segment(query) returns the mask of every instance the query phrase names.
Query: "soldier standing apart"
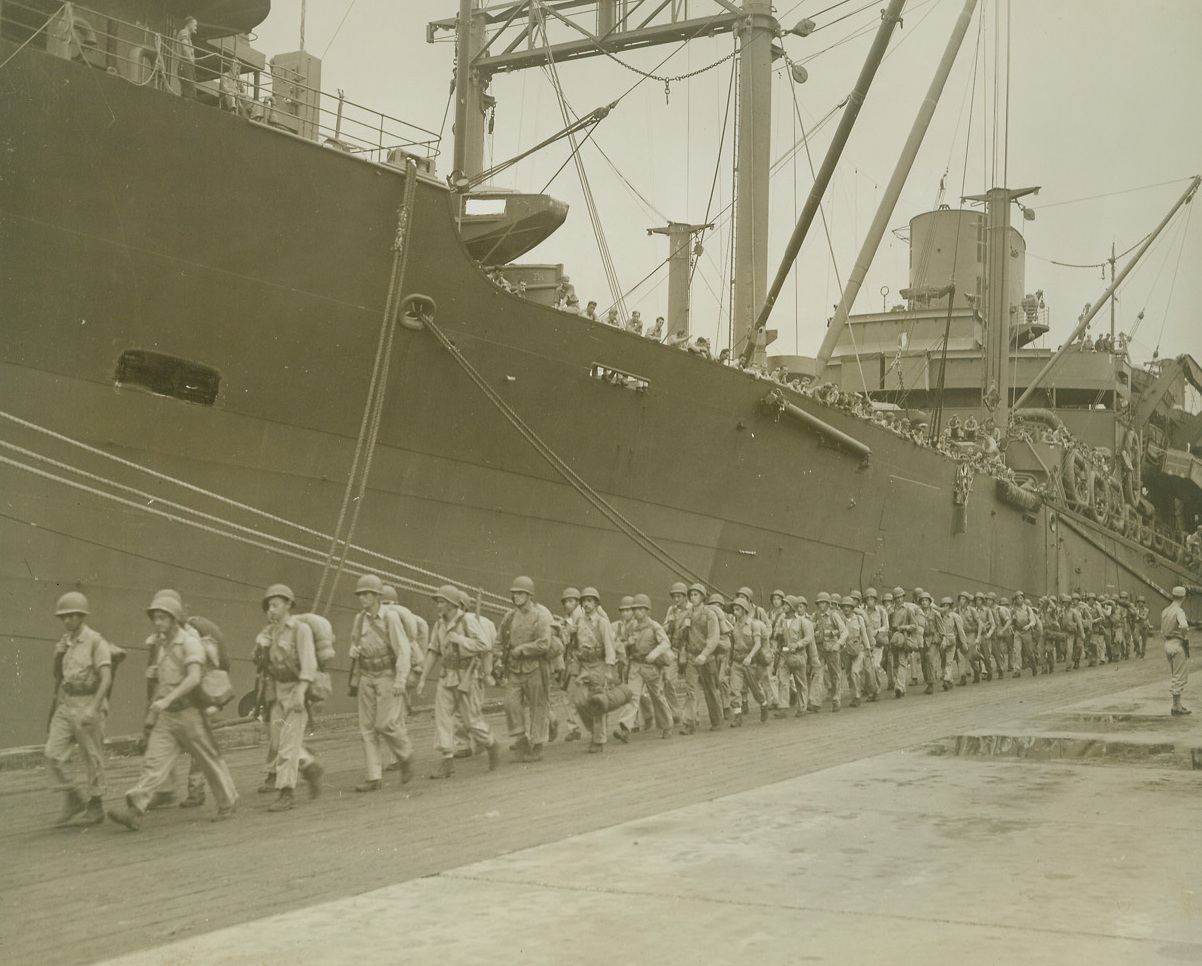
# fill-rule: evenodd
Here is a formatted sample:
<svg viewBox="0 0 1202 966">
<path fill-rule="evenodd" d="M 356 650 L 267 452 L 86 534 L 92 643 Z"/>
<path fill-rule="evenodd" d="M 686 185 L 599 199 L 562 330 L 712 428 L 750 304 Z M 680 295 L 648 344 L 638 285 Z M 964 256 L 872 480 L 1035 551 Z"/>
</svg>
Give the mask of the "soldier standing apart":
<svg viewBox="0 0 1202 966">
<path fill-rule="evenodd" d="M 400 763 L 402 784 L 412 780 L 412 744 L 407 732 L 404 708 L 405 689 L 412 666 L 412 645 L 398 612 L 393 606 L 382 608 L 383 584 L 379 576 L 368 574 L 359 579 L 355 593 L 361 608 L 354 620 L 350 638 L 349 657 L 356 661 L 360 674 L 358 693 L 358 722 L 365 755 L 365 780 L 354 788 L 361 793 L 381 790 L 382 784 L 381 743 L 386 744 Z"/>
<path fill-rule="evenodd" d="M 269 717 L 273 743 L 277 749 L 274 768 L 277 799 L 269 806 L 268 811 L 280 812 L 294 808 L 294 792 L 299 775 L 306 778 L 312 799 L 320 795 L 322 767 L 303 743 L 308 716 L 306 698 L 318 669 L 312 632 L 308 625 L 291 616 L 296 599 L 287 585 L 277 584 L 267 588 L 262 604 L 269 622 L 256 638 L 256 664 L 264 667 L 274 686 L 274 697 Z"/>
<path fill-rule="evenodd" d="M 508 627 L 505 645 L 506 712 L 510 735 L 518 739 L 515 749 L 521 762 L 542 761 L 542 750 L 549 737 L 549 704 L 551 640 L 551 616 L 548 610 L 534 602 L 534 583 L 529 577 L 519 576 L 513 582 L 510 590 L 515 609 L 502 622 Z"/>
<path fill-rule="evenodd" d="M 589 753 L 603 752 L 608 733 L 607 714 L 599 705 L 604 703 L 607 689 L 613 678 L 616 657 L 611 624 L 599 610 L 599 594 L 593 587 L 585 587 L 581 593 L 582 614 L 577 618 L 575 627 L 576 655 L 580 668 L 573 687 L 573 702 L 584 729 L 591 734 Z"/>
<path fill-rule="evenodd" d="M 662 626 L 650 618 L 650 598 L 643 593 L 633 597 L 633 618 L 628 631 L 627 652 L 631 663 L 629 680 L 633 699 L 622 711 L 618 728 L 627 732 L 631 730 L 644 694 L 649 700 L 655 725 L 663 739 L 671 738 L 673 721 L 672 712 L 664 690 L 666 668 L 674 662 L 669 638 Z M 646 726 L 649 731 L 651 721 L 647 719 Z"/>
<path fill-rule="evenodd" d="M 102 797 L 105 791 L 104 748 L 104 725 L 112 679 L 112 656 L 109 645 L 98 632 L 87 626 L 88 604 L 86 597 L 79 592 L 70 592 L 59 597 L 56 612 L 66 631 L 55 649 L 54 674 L 57 684 L 56 698 L 44 754 L 57 788 L 65 794 L 67 804 L 56 826 L 68 826 L 78 815 L 81 826 L 103 823 Z M 75 782 L 71 758 L 77 746 L 85 767 L 86 783 L 82 788 Z"/>
<path fill-rule="evenodd" d="M 1192 712 L 1182 704 L 1182 695 L 1188 679 L 1188 662 L 1189 654 L 1188 631 L 1188 622 L 1182 606 L 1186 594 L 1185 587 L 1177 586 L 1172 589 L 1172 603 L 1161 613 L 1161 629 L 1164 639 L 1165 654 L 1170 668 L 1170 691 L 1172 699 L 1171 714 L 1175 716 L 1188 715 Z"/>
<path fill-rule="evenodd" d="M 179 602 L 171 598 L 156 598 L 146 610 L 159 636 L 159 658 L 157 663 L 155 697 L 149 709 L 154 717 L 138 783 L 125 795 L 126 807 L 108 810 L 109 819 L 131 830 L 139 829 L 154 791 L 168 776 L 179 754 L 186 752 L 199 761 L 218 804 L 217 821 L 233 816 L 237 795 L 229 770 L 218 751 L 203 713 L 192 692 L 198 687 L 206 660 L 204 648 L 197 636 L 185 634 L 182 628 L 183 612 Z"/>
<path fill-rule="evenodd" d="M 456 716 L 461 718 L 469 740 L 486 747 L 490 771 L 496 770 L 500 750 L 483 716 L 480 681 L 482 659 L 491 646 L 478 620 L 461 607 L 462 597 L 457 588 L 444 584 L 434 596 L 440 616 L 431 632 L 425 663 L 417 688 L 419 693 L 424 691 L 427 679 L 437 664 L 440 668 L 435 698 L 435 723 L 438 749 L 441 755 L 440 768 L 428 777 L 435 779 L 448 779 L 454 774 Z M 546 727 L 546 704 L 543 700 L 543 727 Z"/>
<path fill-rule="evenodd" d="M 705 586 L 697 582 L 688 588 L 689 610 L 683 619 L 684 643 L 681 652 L 685 680 L 684 734 L 694 734 L 699 725 L 701 702 L 706 704 L 712 731 L 721 729 L 723 718 L 716 668 L 716 653 L 720 645 L 720 627 L 718 619 L 712 608 L 705 603 Z"/>
<path fill-rule="evenodd" d="M 196 79 L 195 54 L 193 38 L 198 28 L 198 23 L 195 17 L 188 16 L 175 36 L 177 47 L 177 73 L 180 86 L 180 93 L 183 98 L 194 99 L 197 91 L 195 85 Z"/>
</svg>

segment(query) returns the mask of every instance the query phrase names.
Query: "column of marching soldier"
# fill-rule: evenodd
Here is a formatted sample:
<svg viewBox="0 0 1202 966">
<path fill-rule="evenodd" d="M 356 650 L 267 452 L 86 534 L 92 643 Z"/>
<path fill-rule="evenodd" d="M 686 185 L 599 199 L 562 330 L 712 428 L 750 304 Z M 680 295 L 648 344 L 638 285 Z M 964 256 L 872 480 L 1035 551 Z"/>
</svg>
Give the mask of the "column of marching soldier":
<svg viewBox="0 0 1202 966">
<path fill-rule="evenodd" d="M 674 583 L 664 621 L 653 620 L 647 594 L 623 597 L 611 621 L 594 588 L 564 590 L 558 615 L 536 601 L 533 581 L 519 576 L 510 587 L 513 608 L 494 626 L 464 592 L 447 584 L 432 595 L 439 615 L 433 626 L 396 602 L 395 590 L 368 574 L 355 587 L 360 607 L 350 633 L 351 694 L 357 697 L 366 776 L 356 792 L 380 791 L 384 770 L 397 768 L 403 785 L 414 777 L 405 715 L 412 700 L 434 682 L 434 717 L 439 764 L 430 779 L 453 777 L 455 760 L 485 751 L 490 772 L 499 764 L 499 745 L 481 711 L 485 684 L 502 686 L 510 749 L 521 762 L 540 762 L 545 745 L 565 729 L 566 742 L 588 737 L 588 752 L 600 753 L 611 735 L 625 744 L 639 730 L 662 738 L 742 726 L 753 702 L 761 720 L 840 709 L 848 692 L 853 708 L 890 690 L 899 699 L 921 680 L 927 693 L 983 682 L 1103 664 L 1145 655 L 1150 612 L 1143 596 L 1084 593 L 1028 599 L 1020 590 L 1009 599 L 967 590 L 938 601 L 924 589 L 817 594 L 814 600 L 773 590 L 764 609 L 745 586 L 729 602 L 700 584 Z M 147 810 L 164 805 L 201 806 L 207 784 L 217 801 L 216 821 L 233 816 L 237 793 L 212 731 L 209 675 L 229 667 L 221 630 L 205 617 L 187 616 L 179 593 L 163 589 L 149 604 L 146 743 L 140 778 L 108 816 L 124 827 L 138 830 Z M 259 703 L 269 724 L 268 774 L 258 792 L 274 794 L 270 812 L 291 810 L 298 779 L 305 779 L 311 798 L 321 793 L 322 765 L 303 744 L 311 703 L 329 697 L 333 634 L 323 617 L 297 613 L 293 591 L 278 583 L 268 588 L 261 602 L 268 621 L 254 643 Z M 91 825 L 105 820 L 104 724 L 115 666 L 125 654 L 87 625 L 88 600 L 73 591 L 60 597 L 56 611 L 66 630 L 55 651 L 56 701 L 44 755 L 67 804 L 58 825 Z M 1179 587 L 1160 620 L 1172 677 L 1173 715 L 1190 713 L 1181 703 L 1188 647 Z M 87 779 L 77 784 L 72 761 L 78 749 Z M 385 768 L 381 757 L 385 745 L 397 761 Z"/>
</svg>

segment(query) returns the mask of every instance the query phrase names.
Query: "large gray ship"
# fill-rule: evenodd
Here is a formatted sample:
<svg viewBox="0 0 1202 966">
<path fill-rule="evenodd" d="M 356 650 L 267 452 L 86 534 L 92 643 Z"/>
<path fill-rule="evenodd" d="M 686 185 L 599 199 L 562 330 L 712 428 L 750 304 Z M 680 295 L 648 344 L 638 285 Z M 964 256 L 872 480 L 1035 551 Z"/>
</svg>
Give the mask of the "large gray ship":
<svg viewBox="0 0 1202 966">
<path fill-rule="evenodd" d="M 349 574 L 381 572 L 411 605 L 448 580 L 499 609 L 514 573 L 527 572 L 551 599 L 565 581 L 588 580 L 607 597 L 647 590 L 660 607 L 674 578 L 700 579 L 717 590 L 838 589 L 905 582 L 945 590 L 1128 590 L 1159 608 L 1173 584 L 1186 583 L 1196 618 L 1202 562 L 1189 539 L 1202 520 L 1202 418 L 1185 410 L 1187 386 L 1202 389 L 1200 366 L 1186 354 L 1137 368 L 1119 346 L 1075 339 L 1062 356 L 1030 346 L 1042 314 L 1022 282 L 1022 237 L 1007 224 L 1014 193 L 994 190 L 987 209 L 929 211 L 912 219 L 912 273 L 899 310 L 839 320 L 820 359 L 767 359 L 752 327 L 767 281 L 751 279 L 747 366 L 731 365 L 556 308 L 560 278 L 514 262 L 567 214 L 554 200 L 485 190 L 473 183 L 470 136 L 451 173 L 434 170 L 431 133 L 383 116 L 352 126 L 350 104 L 319 93 L 319 64 L 304 52 L 264 60 L 245 36 L 269 12 L 267 2 L 94 0 L 89 6 L 6 0 L 0 6 L 0 543 L 0 727 L 8 745 L 40 741 L 49 698 L 54 599 L 67 589 L 87 592 L 96 628 L 136 653 L 119 676 L 110 732 L 136 731 L 143 708 L 140 644 L 149 631 L 143 610 L 157 588 L 171 586 L 225 630 L 241 691 L 251 687 L 248 654 L 263 586 L 280 580 L 345 625 Z M 720 27 L 744 32 L 747 59 L 779 31 L 765 3 L 724 4 Z M 483 11 L 465 0 L 460 57 L 501 25 L 508 7 Z M 172 48 L 186 12 L 200 20 L 194 80 Z M 597 44 L 634 43 L 612 24 Z M 484 95 L 460 77 L 462 106 Z M 696 26 L 683 20 L 664 32 L 681 38 Z"/>
</svg>

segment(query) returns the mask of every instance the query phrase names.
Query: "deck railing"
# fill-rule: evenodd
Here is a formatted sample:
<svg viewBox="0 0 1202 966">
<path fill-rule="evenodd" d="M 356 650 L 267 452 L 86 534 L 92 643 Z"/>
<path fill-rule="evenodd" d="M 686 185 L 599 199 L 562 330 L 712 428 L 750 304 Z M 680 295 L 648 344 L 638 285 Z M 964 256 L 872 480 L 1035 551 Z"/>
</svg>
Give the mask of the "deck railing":
<svg viewBox="0 0 1202 966">
<path fill-rule="evenodd" d="M 334 95 L 310 85 L 307 70 L 317 62 L 302 53 L 285 55 L 267 62 L 249 47 L 248 37 L 230 34 L 194 44 L 194 62 L 186 57 L 185 45 L 175 37 L 179 24 L 165 22 L 158 30 L 139 22 L 130 23 L 75 3 L 53 3 L 36 0 L 0 0 L 0 35 L 6 40 L 119 76 L 134 85 L 152 87 L 167 94 L 185 97 L 284 130 L 368 160 L 403 165 L 406 157 L 414 157 L 423 169 L 432 172 L 441 137 L 434 132 L 347 99 L 341 89 Z"/>
</svg>

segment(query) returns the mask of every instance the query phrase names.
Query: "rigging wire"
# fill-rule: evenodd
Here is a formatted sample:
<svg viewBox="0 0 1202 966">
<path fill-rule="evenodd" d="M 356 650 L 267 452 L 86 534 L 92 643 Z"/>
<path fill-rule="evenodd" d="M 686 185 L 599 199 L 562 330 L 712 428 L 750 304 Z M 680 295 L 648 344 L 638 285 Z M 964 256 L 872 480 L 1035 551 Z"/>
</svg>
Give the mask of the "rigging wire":
<svg viewBox="0 0 1202 966">
<path fill-rule="evenodd" d="M 322 54 L 321 57 L 324 60 L 330 48 L 339 34 L 350 13 L 358 0 L 351 0 L 335 31 Z"/>
<path fill-rule="evenodd" d="M 1039 207 L 1041 211 L 1056 207 L 1111 197 L 1124 194 L 1171 185 L 1179 185 L 1189 182 L 1192 178 L 1180 178 L 1171 180 L 1122 189 L 1104 193 L 1045 204 L 1041 203 Z"/>
</svg>

